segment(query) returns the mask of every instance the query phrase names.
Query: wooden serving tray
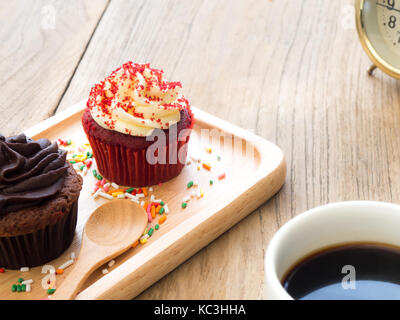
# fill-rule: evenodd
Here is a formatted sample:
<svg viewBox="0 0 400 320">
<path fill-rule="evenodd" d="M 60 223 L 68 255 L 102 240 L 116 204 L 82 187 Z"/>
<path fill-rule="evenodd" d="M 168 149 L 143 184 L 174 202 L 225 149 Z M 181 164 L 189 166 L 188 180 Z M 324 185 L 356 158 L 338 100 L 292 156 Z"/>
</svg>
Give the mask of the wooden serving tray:
<svg viewBox="0 0 400 320">
<path fill-rule="evenodd" d="M 282 151 L 275 145 L 251 133 L 193 107 L 196 122 L 189 143 L 189 156 L 195 153 L 212 164 L 212 170 L 198 169 L 196 163 L 186 166 L 180 175 L 172 180 L 159 186 L 154 186 L 152 194 L 167 203 L 170 211 L 165 222 L 144 245 L 140 244 L 116 259 L 116 263 L 105 276 L 101 273 L 102 267 L 92 274 L 76 299 L 132 299 L 242 219 L 274 195 L 283 185 L 286 174 L 286 165 Z M 87 142 L 80 120 L 86 103 L 82 102 L 24 132 L 35 139 L 46 137 L 53 141 L 60 139 L 72 139 L 77 144 Z M 0 276 L 0 299 L 39 299 L 49 296 L 41 284 L 44 274 L 41 274 L 42 267 L 36 267 L 25 273 L 8 270 Z M 72 252 L 78 254 L 83 226 L 92 211 L 107 200 L 100 198 L 94 199 L 92 195 L 95 179 L 90 171 L 84 178 L 84 183 L 79 202 L 79 215 L 76 235 L 72 245 L 62 256 L 48 263 L 56 268 L 68 260 Z M 197 180 L 204 191 L 204 197 L 190 200 L 186 209 L 181 208 L 182 199 L 190 193 L 192 189 L 186 189 L 189 180 Z M 10 288 L 21 277 L 34 280 L 31 292 L 13 293 Z M 226 136 L 225 142 L 220 146 L 222 138 L 214 139 L 202 135 L 202 129 L 208 129 Z M 61 285 L 65 276 L 71 270 L 71 266 L 61 275 L 57 275 L 57 286 Z M 226 178 L 220 181 L 217 177 L 222 172 L 226 173 Z M 207 145 L 213 149 L 211 154 L 205 151 Z M 213 186 L 209 182 L 210 178 L 214 181 Z M 222 156 L 218 162 L 217 155 Z"/>
</svg>

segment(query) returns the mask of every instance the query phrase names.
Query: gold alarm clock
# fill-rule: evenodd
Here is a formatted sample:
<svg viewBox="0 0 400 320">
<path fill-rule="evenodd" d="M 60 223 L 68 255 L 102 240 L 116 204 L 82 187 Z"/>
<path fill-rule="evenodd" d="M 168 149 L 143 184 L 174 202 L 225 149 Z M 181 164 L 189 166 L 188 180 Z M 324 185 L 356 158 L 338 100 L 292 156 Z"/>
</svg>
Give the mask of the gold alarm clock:
<svg viewBox="0 0 400 320">
<path fill-rule="evenodd" d="M 356 21 L 357 29 L 362 46 L 373 63 L 369 70 L 370 75 L 377 67 L 389 75 L 400 80 L 400 0 L 356 0 Z"/>
</svg>

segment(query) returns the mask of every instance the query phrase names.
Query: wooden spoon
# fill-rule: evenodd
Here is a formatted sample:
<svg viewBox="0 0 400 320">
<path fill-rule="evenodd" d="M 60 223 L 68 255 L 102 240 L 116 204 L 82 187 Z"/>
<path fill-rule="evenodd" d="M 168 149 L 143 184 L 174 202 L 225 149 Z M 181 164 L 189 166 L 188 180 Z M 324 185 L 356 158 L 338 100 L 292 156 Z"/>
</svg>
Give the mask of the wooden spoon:
<svg viewBox="0 0 400 320">
<path fill-rule="evenodd" d="M 146 213 L 140 205 L 128 200 L 119 199 L 108 202 L 99 207 L 92 213 L 85 226 L 82 237 L 82 243 L 80 252 L 73 269 L 64 280 L 62 286 L 53 294 L 52 299 L 74 299 L 80 288 L 91 273 L 103 264 L 131 248 L 135 241 L 139 239 L 147 225 L 148 218 Z"/>
</svg>

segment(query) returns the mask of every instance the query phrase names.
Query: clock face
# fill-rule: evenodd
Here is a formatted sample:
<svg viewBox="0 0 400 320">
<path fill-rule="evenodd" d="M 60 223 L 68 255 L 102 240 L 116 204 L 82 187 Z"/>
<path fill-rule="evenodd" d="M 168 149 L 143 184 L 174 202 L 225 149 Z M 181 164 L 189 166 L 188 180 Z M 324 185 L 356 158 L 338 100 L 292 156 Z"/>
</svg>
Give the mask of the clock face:
<svg viewBox="0 0 400 320">
<path fill-rule="evenodd" d="M 359 16 L 357 13 L 357 19 L 361 20 L 358 24 L 358 29 L 364 48 L 375 64 L 386 72 L 393 76 L 400 78 L 400 0 L 358 0 L 359 5 L 361 10 Z"/>
<path fill-rule="evenodd" d="M 387 46 L 391 50 L 400 57 L 400 0 L 377 0 L 376 3 L 377 19 L 380 32 Z"/>
</svg>

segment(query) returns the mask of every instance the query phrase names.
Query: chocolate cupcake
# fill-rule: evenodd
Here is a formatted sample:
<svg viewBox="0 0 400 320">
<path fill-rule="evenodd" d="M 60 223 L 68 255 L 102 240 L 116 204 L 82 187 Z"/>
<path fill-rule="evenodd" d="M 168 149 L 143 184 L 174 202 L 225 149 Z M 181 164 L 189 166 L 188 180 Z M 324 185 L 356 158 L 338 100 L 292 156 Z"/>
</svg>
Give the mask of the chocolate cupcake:
<svg viewBox="0 0 400 320">
<path fill-rule="evenodd" d="M 17 136 L 6 138 L 0 135 L 0 266 L 10 269 L 17 269 L 23 266 L 32 267 L 44 264 L 57 257 L 68 248 L 73 239 L 77 220 L 78 202 L 79 194 L 82 187 L 82 179 L 66 160 L 67 151 L 58 148 L 57 142 L 52 143 L 46 139 L 33 140 L 22 134 Z"/>
<path fill-rule="evenodd" d="M 182 86 L 180 82 L 169 82 L 163 79 L 163 71 L 151 68 L 149 64 L 136 64 L 129 62 L 113 72 L 103 81 L 92 88 L 82 120 L 84 130 L 92 147 L 99 171 L 102 175 L 109 180 L 125 186 L 140 187 L 158 184 L 176 177 L 181 171 L 186 163 L 187 151 L 187 145 L 194 122 L 194 118 L 188 101 L 179 91 Z"/>
</svg>

